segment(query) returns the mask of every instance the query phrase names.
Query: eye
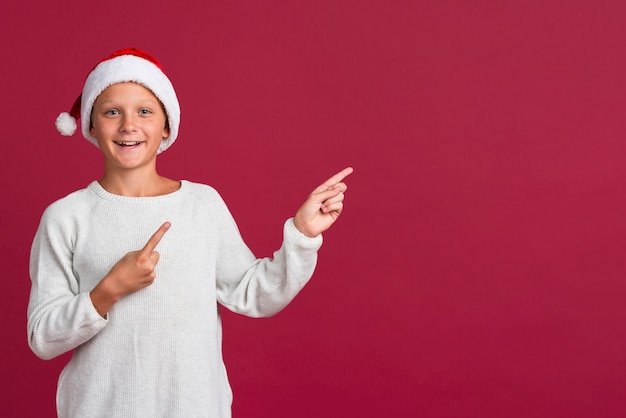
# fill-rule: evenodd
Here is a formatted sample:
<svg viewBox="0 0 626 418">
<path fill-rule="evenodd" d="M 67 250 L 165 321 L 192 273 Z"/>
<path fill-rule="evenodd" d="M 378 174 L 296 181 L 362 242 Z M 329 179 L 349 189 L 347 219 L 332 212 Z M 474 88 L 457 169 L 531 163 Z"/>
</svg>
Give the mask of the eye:
<svg viewBox="0 0 626 418">
<path fill-rule="evenodd" d="M 139 113 L 142 115 L 147 115 L 152 113 L 150 109 L 149 109 L 143 108 L 145 109 L 140 109 Z"/>
<path fill-rule="evenodd" d="M 114 116 L 119 114 L 119 111 L 115 109 L 110 109 L 106 111 L 105 110 L 105 115 Z"/>
</svg>

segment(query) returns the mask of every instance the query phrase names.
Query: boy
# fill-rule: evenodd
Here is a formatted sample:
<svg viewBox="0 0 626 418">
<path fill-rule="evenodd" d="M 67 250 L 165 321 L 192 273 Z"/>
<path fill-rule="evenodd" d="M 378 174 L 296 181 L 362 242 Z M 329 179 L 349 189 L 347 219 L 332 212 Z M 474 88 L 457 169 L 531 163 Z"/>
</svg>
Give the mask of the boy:
<svg viewBox="0 0 626 418">
<path fill-rule="evenodd" d="M 321 235 L 342 213 L 345 184 L 342 180 L 353 171 L 349 167 L 329 179 L 311 194 L 293 218 L 285 221 L 283 245 L 271 258 L 257 259 L 243 241 L 232 217 L 218 193 L 211 186 L 165 178 L 156 173 L 156 157 L 176 140 L 180 119 L 180 107 L 172 85 L 155 58 L 137 49 L 124 49 L 111 55 L 92 70 L 70 114 L 60 115 L 56 126 L 62 134 L 72 135 L 79 117 L 83 136 L 101 149 L 106 169 L 102 178 L 50 205 L 44 212 L 32 246 L 30 268 L 32 286 L 28 309 L 29 346 L 40 357 L 47 360 L 74 349 L 73 356 L 60 375 L 57 392 L 58 417 L 168 417 L 230 417 L 232 396 L 221 352 L 221 326 L 217 302 L 235 312 L 254 317 L 272 316 L 286 306 L 311 278 L 322 241 Z"/>
</svg>

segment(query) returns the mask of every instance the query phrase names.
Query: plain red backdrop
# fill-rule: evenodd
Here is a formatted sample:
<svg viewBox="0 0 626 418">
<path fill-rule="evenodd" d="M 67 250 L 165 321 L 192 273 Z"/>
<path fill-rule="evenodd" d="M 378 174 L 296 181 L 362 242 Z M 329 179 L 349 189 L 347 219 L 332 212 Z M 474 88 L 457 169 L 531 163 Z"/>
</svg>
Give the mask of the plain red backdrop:
<svg viewBox="0 0 626 418">
<path fill-rule="evenodd" d="M 370 1 L 177 1 L 84 3 L 73 0 L 59 3 L 4 0 L 0 7 L 1 63 L 2 172 L 0 316 L 3 320 L 0 399 L 0 415 L 8 417 L 53 417 L 56 380 L 67 357 L 45 362 L 32 355 L 26 342 L 26 308 L 29 290 L 28 253 L 42 211 L 51 202 L 101 176 L 102 165 L 98 150 L 78 135 L 68 139 L 58 136 L 53 123 L 58 113 L 69 109 L 92 65 L 115 49 L 134 45 L 158 56 L 175 85 L 183 106 L 179 141 L 158 159 L 162 174 L 211 184 L 224 195 L 249 246 L 261 257 L 279 247 L 281 226 L 317 184 L 346 165 L 353 165 L 344 216 L 326 235 L 314 279 L 287 309 L 271 319 L 254 320 L 224 312 L 224 353 L 234 391 L 234 417 L 626 417 L 626 264 L 625 79 L 626 3 L 622 1 Z"/>
</svg>

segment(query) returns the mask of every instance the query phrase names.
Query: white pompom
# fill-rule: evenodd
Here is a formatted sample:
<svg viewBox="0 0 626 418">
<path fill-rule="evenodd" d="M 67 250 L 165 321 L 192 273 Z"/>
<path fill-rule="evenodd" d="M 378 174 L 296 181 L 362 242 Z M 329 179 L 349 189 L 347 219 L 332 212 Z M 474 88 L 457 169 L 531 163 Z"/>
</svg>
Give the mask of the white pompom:
<svg viewBox="0 0 626 418">
<path fill-rule="evenodd" d="M 74 134 L 77 128 L 77 124 L 75 119 L 70 115 L 66 112 L 62 112 L 57 118 L 55 124 L 57 129 L 62 135 L 66 136 L 70 136 Z"/>
</svg>

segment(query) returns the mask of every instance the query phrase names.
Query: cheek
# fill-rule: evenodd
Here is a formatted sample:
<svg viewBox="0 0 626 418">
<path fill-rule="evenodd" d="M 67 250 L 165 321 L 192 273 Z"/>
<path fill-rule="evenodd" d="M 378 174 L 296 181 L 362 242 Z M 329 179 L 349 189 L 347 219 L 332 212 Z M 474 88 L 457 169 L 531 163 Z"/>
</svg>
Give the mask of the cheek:
<svg viewBox="0 0 626 418">
<path fill-rule="evenodd" d="M 90 121 L 89 132 L 92 137 L 96 137 L 102 130 L 103 125 L 102 121 L 101 121 L 97 119 L 99 118 L 91 116 Z"/>
</svg>

